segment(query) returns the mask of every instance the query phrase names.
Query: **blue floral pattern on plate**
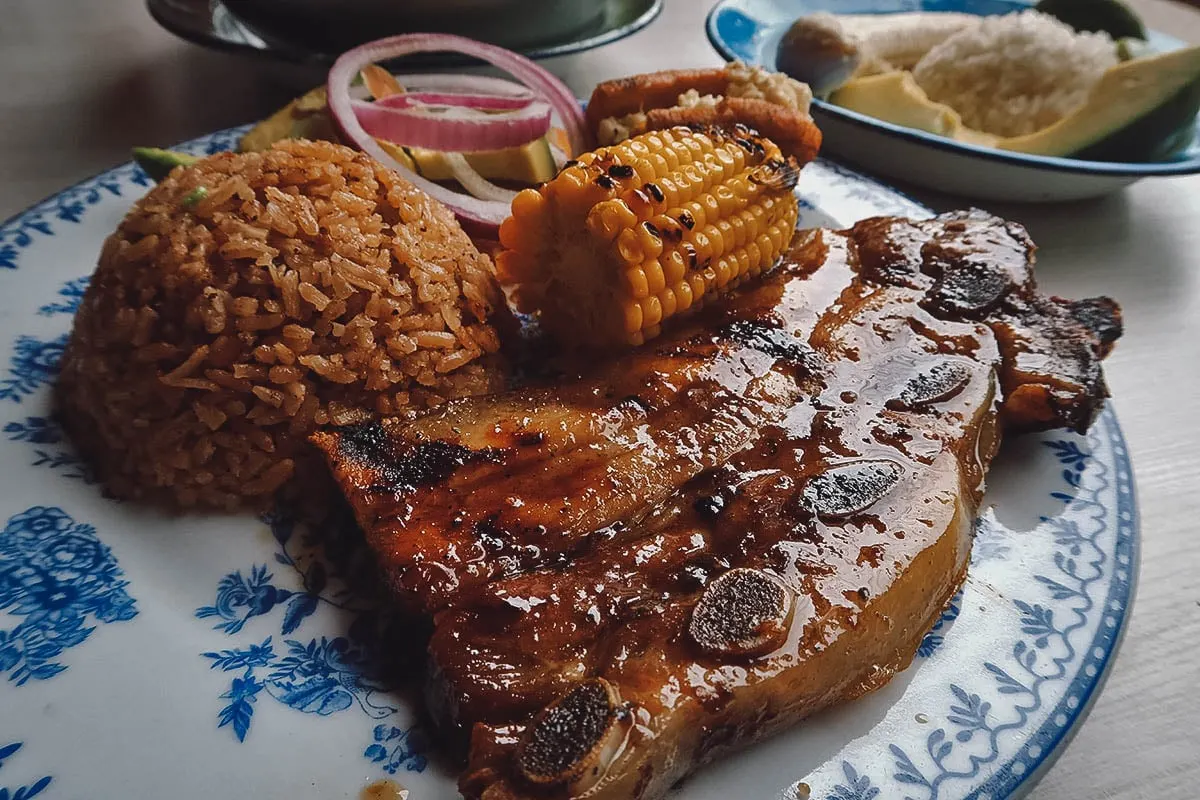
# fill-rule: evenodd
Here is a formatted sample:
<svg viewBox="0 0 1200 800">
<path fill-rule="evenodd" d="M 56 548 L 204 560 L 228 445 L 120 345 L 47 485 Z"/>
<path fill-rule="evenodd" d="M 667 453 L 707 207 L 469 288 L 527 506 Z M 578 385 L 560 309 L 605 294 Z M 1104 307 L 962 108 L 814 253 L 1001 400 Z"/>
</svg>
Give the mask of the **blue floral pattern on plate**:
<svg viewBox="0 0 1200 800">
<path fill-rule="evenodd" d="M 73 313 L 81 300 L 100 241 L 149 183 L 133 165 L 126 165 L 68 190 L 0 226 L 0 347 L 0 400 L 0 458 L 11 486 L 1 518 L 21 536 L 0 535 L 0 674 L 0 707 L 23 727 L 0 740 L 0 800 L 26 800 L 51 786 L 66 794 L 71 780 L 86 779 L 92 796 L 133 796 L 106 783 L 106 774 L 73 775 L 59 772 L 53 757 L 19 747 L 42 733 L 92 748 L 121 735 L 121 752 L 144 754 L 172 736 L 174 750 L 222 764 L 192 788 L 196 795 L 278 795 L 279 771 L 260 768 L 272 758 L 319 759 L 312 769 L 355 782 L 367 773 L 401 774 L 422 798 L 453 794 L 453 778 L 426 762 L 428 743 L 409 700 L 394 690 L 397 678 L 382 663 L 377 611 L 349 589 L 336 551 L 327 555 L 284 517 L 269 517 L 264 540 L 249 534 L 250 520 L 174 518 L 104 500 L 50 414 L 48 391 Z M 1081 718 L 1115 651 L 1136 570 L 1136 512 L 1128 463 L 1114 414 L 1106 410 L 1087 439 L 1064 434 L 1031 438 L 1018 486 L 988 497 L 997 507 L 979 519 L 969 581 L 922 643 L 916 666 L 883 691 L 834 712 L 839 720 L 856 719 L 862 706 L 881 701 L 896 724 L 823 744 L 820 759 L 802 767 L 789 757 L 773 762 L 771 776 L 753 766 L 753 752 L 719 764 L 687 789 L 689 797 L 730 796 L 719 774 L 729 773 L 737 790 L 777 796 L 786 782 L 803 779 L 818 800 L 1000 798 L 1020 789 L 1046 764 Z M 874 213 L 924 216 L 928 211 L 907 197 L 824 160 L 808 166 L 801 184 L 803 224 L 842 226 Z M 150 706 L 108 692 L 123 674 L 167 689 L 180 700 L 176 725 L 166 725 Z M 73 658 L 71 647 L 102 649 L 117 638 L 97 630 L 111 621 L 138 641 L 114 662 Z M 207 153 L 231 147 L 242 128 L 187 143 L 188 152 Z M 88 710 L 56 721 L 42 713 L 47 701 Z M 288 796 L 322 795 L 299 775 Z M 1019 531 L 1009 523 L 1027 507 L 1039 510 Z M 33 578 L 37 567 L 54 577 L 61 592 Z M 74 508 L 100 531 L 75 521 L 61 509 Z M 162 638 L 163 624 L 176 625 L 180 636 Z M 126 554 L 121 573 L 108 545 Z M 335 791 L 355 793 L 360 785 L 338 785 Z"/>
<path fill-rule="evenodd" d="M 109 548 L 98 540 L 94 527 L 76 522 L 59 508 L 34 507 L 9 519 L 0 535 L 0 611 L 22 620 L 13 628 L 0 631 L 0 674 L 7 674 L 8 681 L 20 686 L 32 680 L 48 680 L 68 668 L 57 660 L 67 650 L 83 643 L 97 628 L 88 622 L 108 623 L 132 620 L 137 614 L 135 602 L 125 590 L 128 585 Z"/>
<path fill-rule="evenodd" d="M 40 794 L 53 782 L 51 776 L 45 776 L 31 783 L 17 787 L 0 786 L 0 800 L 30 800 Z M 22 749 L 24 742 L 13 742 L 5 745 L 0 745 L 0 770 L 4 767 L 6 761 Z"/>
<path fill-rule="evenodd" d="M 1006 797 L 1017 788 L 1045 755 L 1050 753 L 1079 714 L 1111 656 L 1120 630 L 1120 620 L 1113 612 L 1124 610 L 1131 587 L 1129 565 L 1134 559 L 1132 492 L 1127 464 L 1116 467 L 1117 496 L 1130 504 L 1117 513 L 1117 531 L 1111 531 L 1104 497 L 1113 487 L 1112 468 L 1092 455 L 1101 448 L 1124 453 L 1119 431 L 1106 414 L 1086 438 L 1042 441 L 1061 465 L 1062 488 L 1048 494 L 1073 512 L 1070 516 L 1046 515 L 1039 518 L 1056 547 L 1048 564 L 1039 564 L 1031 577 L 1043 595 L 1039 598 L 1011 598 L 1017 626 L 1007 657 L 982 663 L 990 682 L 969 689 L 953 681 L 947 684 L 945 724 L 929 732 L 919 748 L 892 742 L 885 745 L 891 760 L 891 772 L 876 779 L 847 759 L 841 763 L 840 775 L 819 775 L 832 783 L 823 796 L 828 800 L 855 800 L 879 795 L 880 787 L 905 800 L 935 800 L 948 797 Z M 1065 682 L 1070 685 L 1050 714 L 1044 711 L 1051 686 Z M 1018 749 L 1015 759 L 1002 738 L 1018 730 L 1031 745 Z M 1097 630 L 1089 646 L 1077 642 L 1075 633 L 1093 624 Z M 1092 586 L 1107 578 L 1111 580 L 1108 596 L 1102 601 L 1093 595 Z M 879 763 L 879 754 L 864 748 L 863 757 Z M 931 656 L 941 642 L 929 649 L 931 633 L 921 645 Z M 815 797 L 822 780 L 809 778 Z M 1115 546 L 1107 546 L 1107 537 L 1115 538 Z M 1042 724 L 1030 728 L 1035 716 Z"/>
<path fill-rule="evenodd" d="M 356 707 L 372 721 L 387 718 L 398 712 L 398 707 L 380 699 L 391 689 L 382 677 L 378 654 L 373 652 L 371 637 L 363 635 L 374 609 L 358 605 L 350 590 L 331 588 L 352 584 L 314 548 L 311 536 L 308 549 L 297 545 L 297 522 L 282 513 L 265 516 L 277 546 L 273 559 L 289 574 L 296 588 L 286 588 L 262 563 L 224 575 L 218 583 L 214 603 L 195 609 L 197 619 L 215 619 L 214 629 L 231 636 L 240 635 L 249 621 L 282 609 L 278 624 L 281 637 L 292 635 L 324 604 L 356 616 L 345 636 L 274 640 L 273 635 L 241 647 L 203 653 L 212 669 L 233 673 L 230 688 L 219 697 L 229 702 L 219 710 L 217 728 L 230 727 L 238 741 L 245 742 L 261 692 L 279 703 L 304 713 L 327 716 Z M 400 767 L 420 773 L 426 766 L 424 737 L 418 729 L 381 724 L 374 726 L 373 739 L 363 756 L 393 775 Z"/>
<path fill-rule="evenodd" d="M 29 465 L 58 471 L 61 476 L 80 480 L 86 483 L 95 483 L 95 478 L 90 468 L 66 440 L 65 436 L 55 421 L 51 418 L 34 416 L 8 422 L 3 425 L 4 437 L 11 441 L 25 442 L 31 446 L 32 458 Z"/>
<path fill-rule="evenodd" d="M 10 400 L 18 403 L 41 387 L 50 383 L 57 373 L 59 364 L 67 341 L 67 333 L 60 336 L 45 340 L 25 335 L 18 337 L 15 343 L 7 378 L 0 379 L 0 400 Z"/>
</svg>

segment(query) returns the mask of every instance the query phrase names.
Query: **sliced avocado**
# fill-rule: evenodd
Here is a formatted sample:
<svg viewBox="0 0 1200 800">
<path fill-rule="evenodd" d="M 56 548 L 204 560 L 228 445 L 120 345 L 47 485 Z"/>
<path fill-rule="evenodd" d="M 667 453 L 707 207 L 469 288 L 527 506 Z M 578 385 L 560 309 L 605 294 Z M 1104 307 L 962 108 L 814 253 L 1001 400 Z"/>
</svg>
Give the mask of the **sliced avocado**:
<svg viewBox="0 0 1200 800">
<path fill-rule="evenodd" d="M 186 166 L 196 163 L 200 158 L 189 154 L 157 148 L 141 147 L 135 147 L 132 151 L 133 160 L 139 165 L 148 176 L 156 182 L 160 182 L 177 166 Z"/>
<path fill-rule="evenodd" d="M 239 150 L 244 153 L 269 149 L 273 144 L 284 139 L 301 138 L 320 140 L 338 141 L 336 128 L 327 107 L 325 86 L 320 86 L 299 97 L 255 126 L 243 136 L 239 143 Z"/>
<path fill-rule="evenodd" d="M 1079 32 L 1105 32 L 1115 40 L 1126 38 L 1146 39 L 1146 31 L 1140 18 L 1126 5 L 1118 0 L 1041 0 L 1035 6 L 1035 10 L 1054 17 Z"/>
<path fill-rule="evenodd" d="M 467 152 L 463 154 L 467 161 L 479 174 L 488 179 L 523 184 L 536 184 L 550 180 L 556 175 L 557 169 L 547 139 L 543 137 L 521 146 L 497 150 Z M 437 181 L 453 180 L 453 175 L 441 152 L 419 148 L 403 147 L 381 140 L 380 145 L 400 162 L 427 179 Z"/>
<path fill-rule="evenodd" d="M 899 125 L 978 144 L 992 144 L 996 137 L 966 128 L 957 112 L 947 105 L 931 101 L 909 71 L 894 71 L 886 73 L 854 79 L 832 94 L 830 100 L 839 106 Z"/>
<path fill-rule="evenodd" d="M 1155 160 L 1166 156 L 1189 141 L 1193 124 L 1200 107 L 1200 47 L 1190 47 L 1121 63 L 1109 69 L 1102 77 L 1083 106 L 1054 124 L 1029 135 L 1002 140 L 997 144 L 999 148 L 1040 155 L 1071 157 L 1094 160 L 1130 161 Z"/>
</svg>

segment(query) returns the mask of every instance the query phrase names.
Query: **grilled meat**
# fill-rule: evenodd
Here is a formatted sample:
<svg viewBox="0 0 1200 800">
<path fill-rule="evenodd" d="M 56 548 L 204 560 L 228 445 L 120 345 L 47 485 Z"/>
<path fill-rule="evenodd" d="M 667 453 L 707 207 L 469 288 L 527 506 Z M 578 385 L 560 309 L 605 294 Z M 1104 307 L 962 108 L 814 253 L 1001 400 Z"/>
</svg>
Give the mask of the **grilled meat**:
<svg viewBox="0 0 1200 800">
<path fill-rule="evenodd" d="M 971 525 L 1001 429 L 1086 428 L 1106 397 L 1099 361 L 1121 330 L 1117 308 L 1106 299 L 1075 303 L 1038 296 L 1031 272 L 1032 245 L 1020 228 L 975 212 L 919 221 L 870 219 L 847 231 L 803 234 L 783 264 L 753 287 L 696 316 L 689 327 L 614 362 L 550 387 L 456 402 L 414 422 L 388 422 L 316 437 L 398 596 L 410 608 L 434 613 L 427 691 L 431 713 L 446 737 L 470 744 L 462 791 L 471 798 L 657 797 L 698 764 L 793 723 L 816 710 L 880 686 L 905 665 L 966 572 Z"/>
</svg>

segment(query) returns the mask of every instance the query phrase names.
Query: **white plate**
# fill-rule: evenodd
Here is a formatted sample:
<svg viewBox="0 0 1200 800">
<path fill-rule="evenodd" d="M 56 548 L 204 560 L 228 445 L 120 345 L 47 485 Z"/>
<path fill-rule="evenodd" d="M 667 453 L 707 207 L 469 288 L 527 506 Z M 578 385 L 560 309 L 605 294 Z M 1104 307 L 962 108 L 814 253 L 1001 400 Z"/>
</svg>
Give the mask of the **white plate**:
<svg viewBox="0 0 1200 800">
<path fill-rule="evenodd" d="M 453 770 L 441 764 L 417 724 L 414 701 L 372 676 L 371 612 L 339 579 L 338 571 L 286 524 L 239 516 L 171 516 L 105 499 L 49 417 L 49 385 L 74 310 L 103 240 L 149 183 L 130 163 L 64 191 L 0 226 L 0 603 L 0 798 L 308 798 L 354 797 L 373 782 L 389 777 L 412 789 L 412 800 L 455 798 Z M 1137 566 L 1137 525 L 1130 468 L 1115 415 L 1107 410 L 1086 437 L 1059 432 L 1008 442 L 994 469 L 967 587 L 924 642 L 917 662 L 883 690 L 806 722 L 793 731 L 706 770 L 678 791 L 685 799 L 789 796 L 796 781 L 807 782 L 818 800 L 1001 798 L 1020 792 L 1043 770 L 1081 721 L 1104 678 L 1123 628 Z M 806 167 L 801 183 L 804 225 L 843 225 L 874 214 L 925 215 L 926 210 L 892 190 L 825 162 Z M 191 152 L 213 152 L 231 147 L 238 131 L 225 131 L 185 145 Z"/>
<path fill-rule="evenodd" d="M 1074 200 L 1108 194 L 1145 177 L 1200 173 L 1200 131 L 1188 146 L 1168 160 L 1152 162 L 1108 162 L 1030 155 L 967 144 L 915 129 L 901 126 L 815 99 L 812 114 L 824 135 L 822 151 L 872 172 L 923 187 L 978 199 L 1037 202 Z M 781 36 L 796 18 L 817 11 L 844 13 L 882 13 L 900 11 L 950 11 L 986 15 L 1007 13 L 1030 6 L 1028 0 L 719 0 L 708 15 L 706 29 L 710 42 L 722 56 L 775 69 L 775 53 Z M 1160 33 L 1149 33 L 1150 43 L 1157 52 L 1183 47 L 1185 43 Z"/>
</svg>

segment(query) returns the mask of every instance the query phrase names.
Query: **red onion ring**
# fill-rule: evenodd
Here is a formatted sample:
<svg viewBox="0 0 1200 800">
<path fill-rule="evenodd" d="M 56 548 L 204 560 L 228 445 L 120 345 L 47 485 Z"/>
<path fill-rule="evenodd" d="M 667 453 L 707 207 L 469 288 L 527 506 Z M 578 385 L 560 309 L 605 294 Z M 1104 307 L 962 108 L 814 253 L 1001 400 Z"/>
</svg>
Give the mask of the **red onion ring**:
<svg viewBox="0 0 1200 800">
<path fill-rule="evenodd" d="M 523 108 L 501 115 L 476 114 L 471 116 L 430 113 L 428 109 L 388 106 L 353 99 L 351 103 L 355 117 L 369 136 L 402 145 L 451 152 L 466 152 L 517 147 L 544 136 L 550 127 L 551 107 L 543 102 L 530 102 Z"/>
<path fill-rule="evenodd" d="M 389 155 L 364 128 L 357 118 L 350 93 L 350 85 L 360 70 L 369 64 L 417 52 L 446 51 L 459 52 L 479 58 L 507 71 L 548 103 L 559 116 L 575 154 L 587 149 L 589 139 L 580 106 L 570 90 L 551 74 L 528 59 L 499 47 L 448 34 L 412 34 L 391 37 L 357 47 L 339 57 L 329 72 L 327 90 L 330 111 L 346 139 L 383 164 L 399 172 L 420 189 L 448 206 L 464 222 L 486 233 L 492 233 L 509 214 L 509 205 L 503 202 L 482 200 L 446 189 L 417 175 Z"/>
<path fill-rule="evenodd" d="M 525 97 L 427 91 L 422 90 L 387 96 L 373 101 L 377 105 L 393 108 L 407 108 L 415 105 L 459 107 L 486 110 L 517 110 L 530 105 L 535 99 L 531 93 Z"/>
</svg>

